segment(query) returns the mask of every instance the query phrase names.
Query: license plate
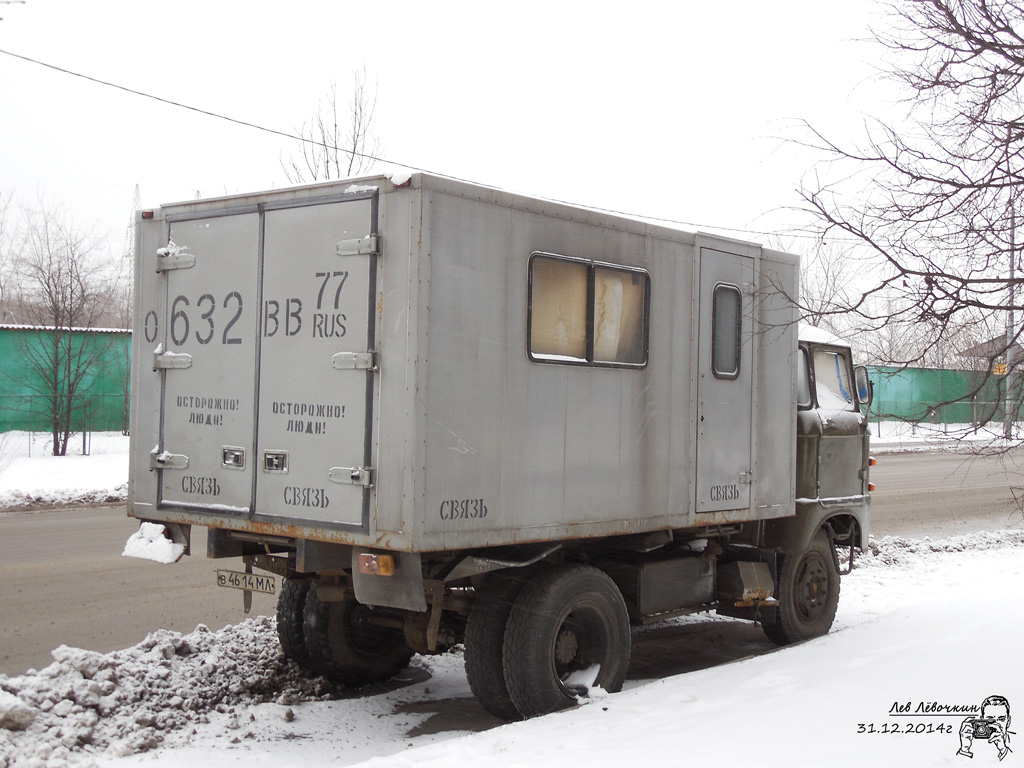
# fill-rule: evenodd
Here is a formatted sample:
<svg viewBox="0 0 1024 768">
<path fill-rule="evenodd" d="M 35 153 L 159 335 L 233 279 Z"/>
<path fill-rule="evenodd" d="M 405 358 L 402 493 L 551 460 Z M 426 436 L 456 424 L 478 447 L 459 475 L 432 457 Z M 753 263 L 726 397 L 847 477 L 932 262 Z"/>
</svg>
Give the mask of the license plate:
<svg viewBox="0 0 1024 768">
<path fill-rule="evenodd" d="M 276 594 L 276 581 L 275 576 L 231 571 L 227 570 L 216 570 L 216 577 L 218 586 L 263 593 L 271 595 Z"/>
</svg>

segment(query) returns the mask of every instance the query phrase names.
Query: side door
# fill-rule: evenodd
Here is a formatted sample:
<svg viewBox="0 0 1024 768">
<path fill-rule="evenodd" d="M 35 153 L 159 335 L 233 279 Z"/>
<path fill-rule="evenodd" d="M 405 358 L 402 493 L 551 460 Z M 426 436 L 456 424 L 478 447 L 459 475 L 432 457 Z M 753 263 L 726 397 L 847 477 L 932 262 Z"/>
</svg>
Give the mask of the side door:
<svg viewBox="0 0 1024 768">
<path fill-rule="evenodd" d="M 696 513 L 746 509 L 750 507 L 752 436 L 752 288 L 754 280 L 754 258 L 702 247 L 700 253 L 699 297 L 696 468 Z"/>
<path fill-rule="evenodd" d="M 370 465 L 372 442 L 376 293 L 377 193 L 365 193 L 321 203 L 269 208 L 264 213 L 262 293 L 257 445 L 258 472 L 255 511 L 257 516 L 318 521 L 366 528 L 374 470 Z"/>
</svg>

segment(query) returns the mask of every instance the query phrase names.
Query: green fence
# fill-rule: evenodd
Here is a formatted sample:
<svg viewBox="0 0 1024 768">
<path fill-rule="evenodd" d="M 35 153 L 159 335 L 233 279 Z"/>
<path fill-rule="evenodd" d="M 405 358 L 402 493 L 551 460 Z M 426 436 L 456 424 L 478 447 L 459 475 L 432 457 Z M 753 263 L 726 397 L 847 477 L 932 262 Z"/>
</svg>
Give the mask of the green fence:
<svg viewBox="0 0 1024 768">
<path fill-rule="evenodd" d="M 953 424 L 974 424 L 1003 421 L 1006 377 L 975 371 L 867 366 L 874 385 L 874 397 L 870 412 L 871 421 L 899 420 Z M 72 430 L 79 432 L 128 432 L 128 371 L 131 337 L 130 331 L 74 331 L 71 340 L 72 349 L 82 348 L 97 359 L 80 386 L 73 409 Z M 29 359 L 35 345 L 47 344 L 47 330 L 23 327 L 0 326 L 0 433 L 10 431 L 50 431 L 51 405 L 42 393 L 38 376 Z"/>
<path fill-rule="evenodd" d="M 69 344 L 73 355 L 93 360 L 84 373 L 72 406 L 71 430 L 99 432 L 119 431 L 128 432 L 128 371 L 131 336 L 129 331 L 72 331 Z M 52 403 L 36 364 L 52 342 L 52 332 L 31 327 L 0 327 L 0 432 L 15 431 L 49 431 L 51 426 Z"/>
<path fill-rule="evenodd" d="M 872 421 L 905 420 L 932 423 L 957 424 L 977 424 L 1003 421 L 1004 414 L 1006 377 L 993 375 L 983 371 L 964 371 L 937 369 L 867 366 L 874 385 L 874 396 L 870 412 Z"/>
</svg>

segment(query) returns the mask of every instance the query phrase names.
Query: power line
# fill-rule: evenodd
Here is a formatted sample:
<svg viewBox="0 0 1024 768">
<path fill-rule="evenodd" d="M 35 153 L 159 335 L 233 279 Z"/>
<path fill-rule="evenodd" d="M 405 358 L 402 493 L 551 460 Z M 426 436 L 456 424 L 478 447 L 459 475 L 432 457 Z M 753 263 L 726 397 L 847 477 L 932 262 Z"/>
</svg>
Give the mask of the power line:
<svg viewBox="0 0 1024 768">
<path fill-rule="evenodd" d="M 71 76 L 165 104 L 292 140 L 323 146 L 323 142 L 315 141 L 296 134 L 260 125 L 168 99 L 74 71 L 0 48 L 0 53 Z M 775 232 L 701 224 L 663 217 L 655 217 L 550 198 L 545 198 L 552 202 L 630 218 L 694 228 L 706 227 L 722 231 L 767 236 L 779 235 Z M 376 156 L 334 146 L 329 146 L 334 150 L 348 153 L 361 158 L 396 166 L 406 169 L 482 186 L 487 186 L 479 182 Z M 786 237 L 814 237 L 787 232 Z"/>
</svg>

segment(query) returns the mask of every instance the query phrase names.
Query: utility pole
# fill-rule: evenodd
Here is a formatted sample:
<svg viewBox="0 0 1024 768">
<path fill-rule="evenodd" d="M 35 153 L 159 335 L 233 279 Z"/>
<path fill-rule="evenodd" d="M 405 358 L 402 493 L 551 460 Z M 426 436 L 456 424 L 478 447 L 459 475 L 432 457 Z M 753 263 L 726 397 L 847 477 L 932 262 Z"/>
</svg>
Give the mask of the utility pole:
<svg viewBox="0 0 1024 768">
<path fill-rule="evenodd" d="M 1008 317 L 1007 321 L 1005 358 L 1006 362 L 1004 419 L 1003 431 L 1005 440 L 1013 439 L 1013 429 L 1017 408 L 1017 400 L 1014 386 L 1015 376 L 1014 372 L 1015 358 L 1014 352 L 1015 342 L 1015 278 L 1016 258 L 1015 235 L 1015 209 L 1014 188 L 1010 163 L 1010 145 L 1012 138 L 1011 129 L 1008 125 L 1007 164 L 1009 187 L 1010 223 L 1009 246 Z"/>
</svg>

